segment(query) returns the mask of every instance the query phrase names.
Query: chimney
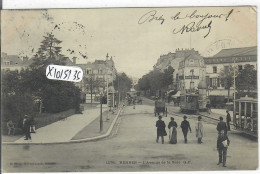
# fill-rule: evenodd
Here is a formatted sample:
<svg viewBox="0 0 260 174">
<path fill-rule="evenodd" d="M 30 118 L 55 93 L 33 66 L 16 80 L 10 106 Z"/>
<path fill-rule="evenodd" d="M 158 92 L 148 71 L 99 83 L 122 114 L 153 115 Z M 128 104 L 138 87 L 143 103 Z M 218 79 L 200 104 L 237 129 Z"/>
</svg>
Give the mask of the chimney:
<svg viewBox="0 0 260 174">
<path fill-rule="evenodd" d="M 109 57 L 108 52 L 106 56 L 106 61 L 107 61 Z"/>
<path fill-rule="evenodd" d="M 72 58 L 73 60 L 73 64 L 76 64 L 76 59 L 78 58 L 74 57 Z"/>
</svg>

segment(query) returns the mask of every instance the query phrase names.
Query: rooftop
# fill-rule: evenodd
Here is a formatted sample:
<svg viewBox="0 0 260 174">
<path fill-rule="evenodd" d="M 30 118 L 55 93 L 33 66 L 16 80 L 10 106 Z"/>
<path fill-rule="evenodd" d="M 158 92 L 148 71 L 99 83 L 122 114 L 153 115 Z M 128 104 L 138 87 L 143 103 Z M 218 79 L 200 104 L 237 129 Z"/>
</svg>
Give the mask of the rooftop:
<svg viewBox="0 0 260 174">
<path fill-rule="evenodd" d="M 225 57 L 240 56 L 248 56 L 257 55 L 257 46 L 252 46 L 254 47 L 248 47 L 236 48 L 224 49 L 220 51 L 220 52 L 213 56 L 214 57 Z"/>
</svg>

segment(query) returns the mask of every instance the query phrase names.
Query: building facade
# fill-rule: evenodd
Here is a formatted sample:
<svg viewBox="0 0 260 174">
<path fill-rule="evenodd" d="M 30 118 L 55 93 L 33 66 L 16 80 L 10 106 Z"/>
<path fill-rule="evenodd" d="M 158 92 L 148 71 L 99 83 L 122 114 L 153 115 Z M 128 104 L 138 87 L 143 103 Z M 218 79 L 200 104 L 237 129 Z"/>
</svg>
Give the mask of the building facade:
<svg viewBox="0 0 260 174">
<path fill-rule="evenodd" d="M 205 80 L 206 70 L 206 66 L 205 66 L 203 57 L 199 55 L 200 54 L 194 52 L 194 53 L 191 54 L 185 57 L 186 58 L 179 63 L 178 76 L 178 90 L 180 91 L 185 90 L 189 90 L 194 91 L 198 90 L 198 86 L 200 82 L 201 81 Z"/>
<path fill-rule="evenodd" d="M 113 81 L 115 80 L 117 71 L 116 70 L 114 62 L 111 56 L 110 60 L 107 55 L 106 60 L 95 60 L 93 63 L 89 62 L 86 64 L 77 64 L 75 65 L 81 67 L 82 70 L 84 75 L 82 81 L 76 84 L 81 90 L 83 94 L 97 94 L 99 95 L 100 93 L 105 91 L 108 85 L 110 86 L 113 85 Z"/>
<path fill-rule="evenodd" d="M 179 66 L 180 62 L 184 60 L 187 57 L 192 54 L 199 54 L 198 51 L 193 50 L 195 49 L 179 49 L 179 48 L 175 50 L 175 53 L 171 53 L 171 52 L 165 55 L 160 56 L 160 57 L 157 62 L 154 66 L 154 69 L 156 69 L 162 72 L 170 66 L 174 69 L 173 76 L 173 81 L 171 87 L 170 85 L 170 89 L 176 90 L 180 87 L 178 87 L 179 79 Z"/>
<path fill-rule="evenodd" d="M 230 66 L 234 68 L 234 66 L 236 70 L 242 70 L 246 64 L 248 64 L 253 65 L 257 70 L 257 46 L 252 47 L 234 48 L 228 49 L 224 49 L 212 57 L 203 58 L 206 65 L 206 75 L 207 83 L 209 90 L 209 95 L 223 95 L 228 96 L 228 93 L 226 88 L 225 90 L 224 84 L 221 78 L 221 72 L 224 71 L 230 67 Z M 231 98 L 234 92 L 234 91 L 233 87 L 231 87 L 230 92 L 230 93 Z"/>
<path fill-rule="evenodd" d="M 27 57 L 28 56 L 20 58 L 18 55 L 9 55 L 6 53 L 2 52 L 1 55 L 1 70 L 2 70 L 19 71 L 24 68 L 25 69 L 29 67 L 29 66 L 32 62 L 32 60 Z"/>
</svg>

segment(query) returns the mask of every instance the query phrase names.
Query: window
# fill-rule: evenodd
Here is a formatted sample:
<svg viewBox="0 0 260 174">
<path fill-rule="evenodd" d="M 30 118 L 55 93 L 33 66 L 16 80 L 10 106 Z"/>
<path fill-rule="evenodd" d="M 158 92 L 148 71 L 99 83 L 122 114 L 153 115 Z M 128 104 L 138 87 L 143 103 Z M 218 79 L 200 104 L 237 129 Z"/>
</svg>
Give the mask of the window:
<svg viewBox="0 0 260 174">
<path fill-rule="evenodd" d="M 217 67 L 215 65 L 213 68 L 213 73 L 217 73 Z"/>
<path fill-rule="evenodd" d="M 243 68 L 243 66 L 242 65 L 238 65 L 238 69 L 240 72 Z"/>
<path fill-rule="evenodd" d="M 217 87 L 220 87 L 220 79 L 218 78 L 212 78 L 212 86 L 215 90 Z"/>
</svg>

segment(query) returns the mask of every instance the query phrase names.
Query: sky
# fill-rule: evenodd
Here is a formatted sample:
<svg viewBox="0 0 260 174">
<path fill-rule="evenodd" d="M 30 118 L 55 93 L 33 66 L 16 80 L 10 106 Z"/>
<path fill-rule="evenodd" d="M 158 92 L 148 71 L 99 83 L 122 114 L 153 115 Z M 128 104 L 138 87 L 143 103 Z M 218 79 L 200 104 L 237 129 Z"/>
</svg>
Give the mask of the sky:
<svg viewBox="0 0 260 174">
<path fill-rule="evenodd" d="M 77 56 L 77 63 L 83 63 L 92 62 L 96 59 L 101 59 L 105 60 L 107 53 L 115 62 L 115 66 L 118 72 L 125 72 L 128 76 L 139 78 L 153 69 L 153 66 L 161 55 L 173 52 L 178 48 L 183 49 L 193 48 L 198 51 L 203 56 L 211 56 L 225 48 L 230 48 L 256 46 L 257 42 L 256 8 L 252 7 L 201 7 L 191 8 L 187 7 L 185 8 L 118 8 L 96 9 L 62 9 L 40 10 L 6 10 L 2 11 L 2 27 L 1 25 L 2 38 L 1 42 L 2 51 L 10 55 L 28 56 L 30 58 L 36 53 L 44 36 L 48 33 L 52 32 L 56 38 L 62 41 L 62 53 L 70 58 Z M 182 27 L 186 26 L 190 27 L 194 23 L 194 32 L 182 32 Z"/>
</svg>

